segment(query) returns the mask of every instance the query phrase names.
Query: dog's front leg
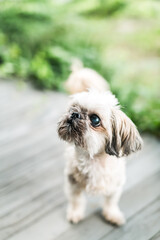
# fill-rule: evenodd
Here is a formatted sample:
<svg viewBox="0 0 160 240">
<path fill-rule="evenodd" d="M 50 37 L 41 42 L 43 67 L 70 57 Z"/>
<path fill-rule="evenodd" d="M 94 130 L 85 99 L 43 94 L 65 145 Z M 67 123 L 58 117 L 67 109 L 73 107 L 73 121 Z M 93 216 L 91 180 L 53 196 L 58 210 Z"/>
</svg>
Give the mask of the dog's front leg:
<svg viewBox="0 0 160 240">
<path fill-rule="evenodd" d="M 122 212 L 120 210 L 118 204 L 119 199 L 121 195 L 122 190 L 120 187 L 115 193 L 109 196 L 105 196 L 105 201 L 103 209 L 103 215 L 105 219 L 113 224 L 117 225 L 119 226 L 124 224 L 125 223 L 125 219 Z"/>
<path fill-rule="evenodd" d="M 84 218 L 85 204 L 85 198 L 84 196 L 82 187 L 76 182 L 72 176 L 73 175 L 68 175 L 67 179 L 66 180 L 66 190 L 68 201 L 67 213 L 67 217 L 68 221 L 72 222 L 73 223 L 77 223 Z"/>
</svg>

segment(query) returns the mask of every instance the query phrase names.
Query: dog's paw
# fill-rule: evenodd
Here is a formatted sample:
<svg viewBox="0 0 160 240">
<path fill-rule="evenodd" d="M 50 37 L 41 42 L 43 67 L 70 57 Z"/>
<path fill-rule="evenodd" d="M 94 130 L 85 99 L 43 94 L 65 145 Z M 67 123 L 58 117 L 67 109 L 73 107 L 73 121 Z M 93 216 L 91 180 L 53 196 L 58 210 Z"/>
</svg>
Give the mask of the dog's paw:
<svg viewBox="0 0 160 240">
<path fill-rule="evenodd" d="M 125 224 L 125 220 L 124 216 L 121 211 L 117 208 L 113 209 L 108 209 L 103 211 L 103 215 L 106 221 L 107 221 L 115 225 L 120 226 L 124 224 Z"/>
<path fill-rule="evenodd" d="M 82 220 L 84 218 L 84 214 L 82 210 L 80 209 L 73 209 L 75 210 L 71 209 L 68 209 L 67 214 L 67 220 L 70 222 L 75 224 Z"/>
</svg>

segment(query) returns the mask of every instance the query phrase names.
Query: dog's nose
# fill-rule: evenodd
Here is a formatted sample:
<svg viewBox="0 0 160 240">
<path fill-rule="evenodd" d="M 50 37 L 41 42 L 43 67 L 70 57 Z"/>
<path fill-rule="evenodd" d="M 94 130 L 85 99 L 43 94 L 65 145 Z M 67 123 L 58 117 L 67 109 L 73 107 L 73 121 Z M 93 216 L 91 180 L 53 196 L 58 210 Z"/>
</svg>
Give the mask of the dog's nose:
<svg viewBox="0 0 160 240">
<path fill-rule="evenodd" d="M 72 119 L 78 119 L 76 118 L 80 119 L 81 117 L 79 113 L 77 112 L 73 112 L 71 116 Z"/>
<path fill-rule="evenodd" d="M 73 112 L 70 117 L 67 121 L 70 125 L 71 124 L 73 120 L 78 119 L 82 118 L 81 117 L 81 115 L 77 112 Z"/>
</svg>

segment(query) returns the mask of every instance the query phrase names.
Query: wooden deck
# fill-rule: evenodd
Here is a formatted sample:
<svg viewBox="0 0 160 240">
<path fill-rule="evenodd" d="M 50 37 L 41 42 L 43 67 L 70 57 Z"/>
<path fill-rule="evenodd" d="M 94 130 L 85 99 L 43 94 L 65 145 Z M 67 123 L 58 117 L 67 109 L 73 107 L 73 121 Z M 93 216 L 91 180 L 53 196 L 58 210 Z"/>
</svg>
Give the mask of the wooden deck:
<svg viewBox="0 0 160 240">
<path fill-rule="evenodd" d="M 156 240 L 160 238 L 160 142 L 154 137 L 144 134 L 144 147 L 142 151 L 128 158 L 127 175 L 127 181 L 123 195 L 120 202 L 121 208 L 124 212 L 127 219 L 126 225 L 120 228 L 114 227 L 104 222 L 101 213 L 100 204 L 102 200 L 97 197 L 88 197 L 88 206 L 85 220 L 77 225 L 68 224 L 65 217 L 66 200 L 63 190 L 63 176 L 64 162 L 63 149 L 64 143 L 60 143 L 56 131 L 57 120 L 63 111 L 66 105 L 67 98 L 64 94 L 53 92 L 43 92 L 33 89 L 27 85 L 14 82 L 1 81 L 0 84 L 0 239 L 3 240 L 90 240 L 100 240 L 104 239 L 111 240 L 144 240 L 149 239 Z"/>
</svg>

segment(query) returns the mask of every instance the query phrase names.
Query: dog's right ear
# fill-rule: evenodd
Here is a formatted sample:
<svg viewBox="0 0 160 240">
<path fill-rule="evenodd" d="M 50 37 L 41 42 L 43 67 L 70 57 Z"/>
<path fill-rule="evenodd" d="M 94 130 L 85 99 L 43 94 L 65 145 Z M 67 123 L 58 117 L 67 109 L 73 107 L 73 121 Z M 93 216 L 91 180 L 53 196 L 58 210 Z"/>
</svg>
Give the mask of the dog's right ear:
<svg viewBox="0 0 160 240">
<path fill-rule="evenodd" d="M 126 156 L 133 152 L 135 152 L 141 149 L 142 145 L 142 140 L 136 127 L 132 121 L 121 111 L 121 110 L 117 109 L 112 111 L 111 123 L 112 129 L 112 136 L 110 136 L 109 140 L 106 141 L 106 146 L 105 151 L 110 155 L 114 155 L 118 157 Z"/>
</svg>

